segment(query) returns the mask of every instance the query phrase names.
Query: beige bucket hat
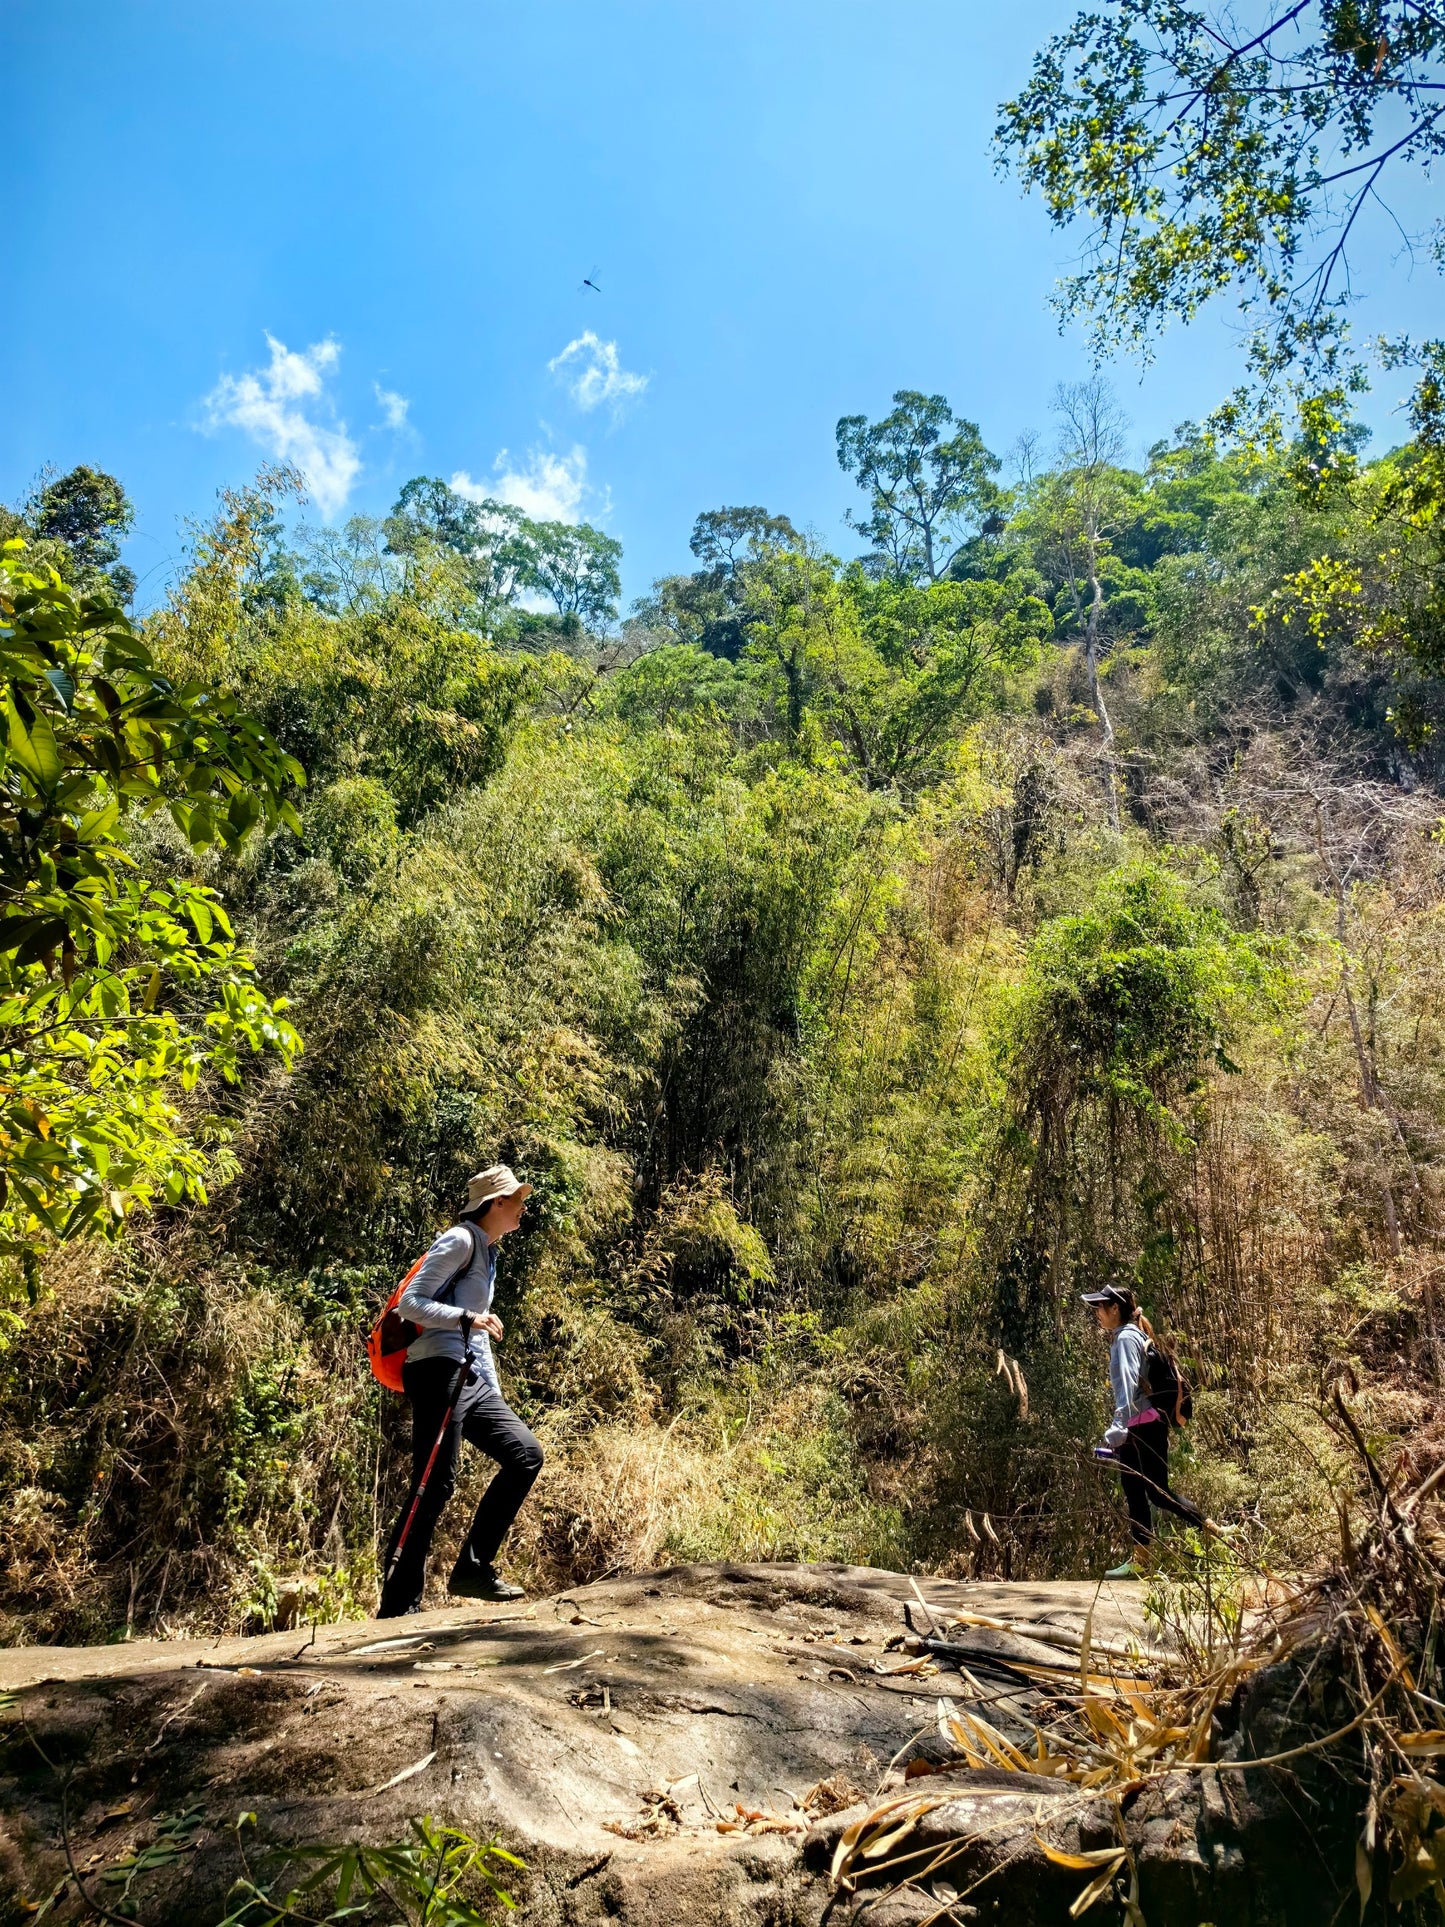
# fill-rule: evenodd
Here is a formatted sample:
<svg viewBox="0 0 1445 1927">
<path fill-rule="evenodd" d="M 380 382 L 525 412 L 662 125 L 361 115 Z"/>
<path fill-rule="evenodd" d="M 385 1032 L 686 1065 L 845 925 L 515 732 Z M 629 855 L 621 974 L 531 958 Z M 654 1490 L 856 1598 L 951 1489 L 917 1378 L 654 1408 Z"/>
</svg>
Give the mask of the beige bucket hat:
<svg viewBox="0 0 1445 1927">
<path fill-rule="evenodd" d="M 520 1181 L 509 1166 L 497 1165 L 483 1169 L 468 1180 L 467 1211 L 474 1211 L 494 1199 L 519 1195 L 524 1198 L 532 1194 L 533 1187 Z"/>
</svg>

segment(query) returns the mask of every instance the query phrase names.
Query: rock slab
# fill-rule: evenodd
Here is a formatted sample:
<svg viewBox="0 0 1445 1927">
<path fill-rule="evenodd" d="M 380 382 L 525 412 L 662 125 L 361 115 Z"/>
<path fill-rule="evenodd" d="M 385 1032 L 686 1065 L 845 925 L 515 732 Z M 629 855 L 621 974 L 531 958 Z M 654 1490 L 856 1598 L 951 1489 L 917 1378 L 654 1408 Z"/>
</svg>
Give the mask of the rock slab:
<svg viewBox="0 0 1445 1927">
<path fill-rule="evenodd" d="M 143 1927 L 202 1927 L 219 1919 L 242 1865 L 233 1824 L 242 1810 L 256 1814 L 252 1863 L 264 1868 L 268 1844 L 399 1840 L 413 1815 L 430 1814 L 519 1854 L 513 1919 L 546 1927 L 645 1922 L 647 1927 L 841 1927 L 864 1903 L 871 1927 L 915 1921 L 1063 1921 L 1082 1879 L 1046 1860 L 1036 1836 L 1082 1851 L 1113 1839 L 1112 1811 L 1058 1783 L 979 1771 L 921 1776 L 901 1789 L 937 1797 L 888 1867 L 867 1870 L 856 1895 L 835 1895 L 827 1872 L 837 1834 L 879 1798 L 897 1794 L 908 1762 L 940 1764 L 951 1751 L 940 1724 L 969 1690 L 957 1674 L 887 1671 L 908 1661 L 888 1644 L 921 1616 L 914 1582 L 896 1574 L 833 1565 L 690 1566 L 618 1578 L 517 1607 L 473 1607 L 232 1640 L 151 1642 L 92 1649 L 22 1649 L 0 1654 L 0 1692 L 11 1695 L 0 1754 L 0 1927 L 47 1903 L 56 1922 L 87 1918 L 69 1864 L 97 1897 L 118 1891 L 104 1876 L 171 1828 L 180 1856 L 137 1877 L 131 1893 Z M 1240 1856 L 1222 1803 L 1185 1787 L 1140 1822 L 1172 1897 L 1170 1927 L 1216 1919 L 1274 1927 L 1266 1911 L 1217 1913 L 1225 1882 L 1241 1905 Z M 1138 1641 L 1137 1588 L 925 1581 L 929 1607 L 1023 1622 L 1031 1656 L 1078 1632 L 1092 1607 L 1095 1642 Z"/>
</svg>

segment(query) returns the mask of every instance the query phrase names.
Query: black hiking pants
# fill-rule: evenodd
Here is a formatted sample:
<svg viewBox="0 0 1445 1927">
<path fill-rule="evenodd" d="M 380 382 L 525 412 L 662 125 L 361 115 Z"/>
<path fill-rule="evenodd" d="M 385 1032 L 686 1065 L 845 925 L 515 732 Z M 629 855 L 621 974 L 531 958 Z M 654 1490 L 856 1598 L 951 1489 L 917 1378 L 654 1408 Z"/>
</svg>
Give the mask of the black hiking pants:
<svg viewBox="0 0 1445 1927">
<path fill-rule="evenodd" d="M 498 1469 L 481 1500 L 455 1566 L 453 1577 L 489 1568 L 541 1468 L 544 1454 L 536 1438 L 497 1393 L 480 1380 L 462 1388 L 400 1558 L 383 1587 L 378 1617 L 397 1616 L 420 1604 L 424 1588 L 427 1556 L 443 1508 L 455 1489 L 458 1462 L 463 1438 L 498 1463 Z M 383 1571 L 387 1571 L 420 1480 L 450 1404 L 460 1368 L 454 1360 L 434 1358 L 404 1365 L 404 1389 L 412 1407 L 412 1482 L 388 1545 Z"/>
<path fill-rule="evenodd" d="M 1125 1440 L 1117 1450 L 1124 1494 L 1129 1513 L 1132 1539 L 1141 1547 L 1151 1544 L 1154 1532 L 1151 1506 L 1167 1510 L 1195 1527 L 1203 1525 L 1203 1516 L 1195 1507 L 1168 1490 L 1168 1422 L 1162 1415 L 1129 1428 Z"/>
</svg>

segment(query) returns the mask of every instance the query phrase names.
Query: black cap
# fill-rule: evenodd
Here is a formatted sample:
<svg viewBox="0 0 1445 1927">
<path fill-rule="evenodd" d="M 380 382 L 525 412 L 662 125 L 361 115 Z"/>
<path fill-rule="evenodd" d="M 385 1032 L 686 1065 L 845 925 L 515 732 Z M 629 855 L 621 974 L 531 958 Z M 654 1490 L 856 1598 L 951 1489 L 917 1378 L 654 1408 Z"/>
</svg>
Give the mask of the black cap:
<svg viewBox="0 0 1445 1927">
<path fill-rule="evenodd" d="M 1121 1310 L 1129 1310 L 1129 1302 L 1123 1293 L 1115 1287 L 1107 1287 L 1099 1290 L 1082 1294 L 1082 1302 L 1091 1306 L 1113 1304 Z"/>
</svg>

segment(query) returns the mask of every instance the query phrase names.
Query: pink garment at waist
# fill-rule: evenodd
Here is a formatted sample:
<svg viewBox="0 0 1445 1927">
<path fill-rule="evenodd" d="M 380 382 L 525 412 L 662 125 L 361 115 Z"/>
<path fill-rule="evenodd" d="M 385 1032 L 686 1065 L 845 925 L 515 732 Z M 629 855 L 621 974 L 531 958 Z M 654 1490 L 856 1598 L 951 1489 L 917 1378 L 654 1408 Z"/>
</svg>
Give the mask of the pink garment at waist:
<svg viewBox="0 0 1445 1927">
<path fill-rule="evenodd" d="M 1155 1408 L 1149 1407 L 1140 1412 L 1126 1422 L 1126 1429 L 1130 1429 L 1158 1419 L 1161 1415 Z"/>
</svg>

